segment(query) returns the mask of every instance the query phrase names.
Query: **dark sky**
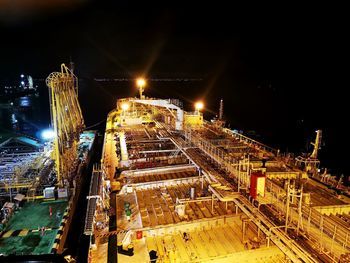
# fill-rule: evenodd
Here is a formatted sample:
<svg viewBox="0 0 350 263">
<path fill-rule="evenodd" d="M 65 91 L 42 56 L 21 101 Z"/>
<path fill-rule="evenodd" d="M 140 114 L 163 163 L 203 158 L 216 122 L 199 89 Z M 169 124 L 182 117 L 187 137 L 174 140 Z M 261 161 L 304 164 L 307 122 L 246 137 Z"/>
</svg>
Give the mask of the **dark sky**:
<svg viewBox="0 0 350 263">
<path fill-rule="evenodd" d="M 130 1 L 40 1 L 26 0 L 16 5 L 9 1 L 0 1 L 0 59 L 0 78 L 8 78 L 26 72 L 36 78 L 45 78 L 50 72 L 58 70 L 60 63 L 69 61 L 70 56 L 75 63 L 76 73 L 93 95 L 85 95 L 87 108 L 97 103 L 91 97 L 102 92 L 92 90 L 97 87 L 107 90 L 97 102 L 110 107 L 114 102 L 107 95 L 111 94 L 116 97 L 132 86 L 132 82 L 117 82 L 124 90 L 93 83 L 94 78 L 132 79 L 142 74 L 153 80 L 148 87 L 148 94 L 180 97 L 188 104 L 199 97 L 205 100 L 208 117 L 215 112 L 220 98 L 224 98 L 226 115 L 232 127 L 247 130 L 254 130 L 263 136 L 262 140 L 275 146 L 300 150 L 292 145 L 296 142 L 302 145 L 314 137 L 314 129 L 324 129 L 325 148 L 335 161 L 330 165 L 339 165 L 347 160 L 344 153 L 349 144 L 345 141 L 348 110 L 348 82 L 347 37 L 348 32 L 345 9 L 340 6 L 297 5 L 241 6 L 212 0 L 209 4 L 199 3 L 195 6 L 178 1 L 163 7 L 146 0 L 141 4 Z M 102 111 L 101 116 L 95 116 L 92 120 L 104 118 L 106 112 Z M 163 79 L 174 80 L 167 83 Z"/>
</svg>

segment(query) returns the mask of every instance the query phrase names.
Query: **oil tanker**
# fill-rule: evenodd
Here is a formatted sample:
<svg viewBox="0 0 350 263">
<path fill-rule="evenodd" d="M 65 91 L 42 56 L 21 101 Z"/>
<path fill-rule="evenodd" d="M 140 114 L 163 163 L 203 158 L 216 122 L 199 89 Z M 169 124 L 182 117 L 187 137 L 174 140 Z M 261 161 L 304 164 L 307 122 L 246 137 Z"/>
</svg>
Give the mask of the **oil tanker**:
<svg viewBox="0 0 350 263">
<path fill-rule="evenodd" d="M 343 195 L 338 195 L 313 178 L 319 176 L 317 155 L 322 133 L 317 130 L 313 153 L 306 156 L 294 157 L 225 127 L 223 117 L 223 101 L 220 102 L 218 118 L 211 121 L 205 120 L 202 113 L 205 106 L 203 102 L 195 103 L 193 111 L 185 111 L 178 99 L 147 98 L 144 94 L 145 80 L 139 79 L 136 84 L 139 89 L 139 97 L 121 98 L 117 100 L 116 106 L 107 117 L 101 164 L 95 166 L 91 181 L 84 233 L 90 237 L 89 262 L 282 262 L 349 262 L 350 234 L 350 199 Z"/>
<path fill-rule="evenodd" d="M 95 165 L 92 170 L 84 228 L 84 234 L 90 238 L 87 262 L 317 262 L 349 262 L 350 234 L 350 199 L 342 193 L 326 186 L 327 173 L 320 173 L 317 156 L 322 136 L 321 130 L 316 132 L 313 152 L 304 156 L 294 157 L 225 127 L 223 117 L 224 106 L 221 100 L 217 119 L 206 121 L 202 113 L 205 107 L 204 102 L 196 102 L 193 111 L 186 111 L 178 99 L 149 98 L 143 95 L 147 82 L 140 78 L 136 84 L 139 89 L 139 97 L 120 98 L 116 102 L 116 107 L 107 115 L 101 162 Z M 47 80 L 50 93 L 50 106 L 53 131 L 51 141 L 43 145 L 27 137 L 11 138 L 0 145 L 1 194 L 2 198 L 0 249 L 2 261 L 21 260 L 56 260 L 65 253 L 65 244 L 78 199 L 96 139 L 96 131 L 84 131 L 84 124 L 77 98 L 77 77 L 63 64 L 60 72 L 51 73 Z M 75 261 L 68 256 L 64 260 Z"/>
</svg>

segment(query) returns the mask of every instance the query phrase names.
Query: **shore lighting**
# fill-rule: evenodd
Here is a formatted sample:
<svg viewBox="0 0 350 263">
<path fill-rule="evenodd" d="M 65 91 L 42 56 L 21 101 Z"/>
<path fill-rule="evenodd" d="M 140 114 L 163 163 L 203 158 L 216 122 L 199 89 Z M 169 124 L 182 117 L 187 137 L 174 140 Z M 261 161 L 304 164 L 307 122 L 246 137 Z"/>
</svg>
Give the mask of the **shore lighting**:
<svg viewBox="0 0 350 263">
<path fill-rule="evenodd" d="M 55 132 L 51 129 L 46 129 L 42 131 L 41 134 L 41 138 L 44 140 L 50 140 L 54 138 L 55 136 Z"/>
</svg>

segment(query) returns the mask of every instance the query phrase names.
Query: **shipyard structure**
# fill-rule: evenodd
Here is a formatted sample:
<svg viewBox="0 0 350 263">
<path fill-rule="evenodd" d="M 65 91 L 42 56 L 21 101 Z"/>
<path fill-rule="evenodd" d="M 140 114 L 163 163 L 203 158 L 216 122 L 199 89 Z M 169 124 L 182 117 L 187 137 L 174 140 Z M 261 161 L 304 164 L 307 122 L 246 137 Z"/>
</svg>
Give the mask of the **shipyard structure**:
<svg viewBox="0 0 350 263">
<path fill-rule="evenodd" d="M 350 234 L 350 198 L 329 189 L 319 179 L 317 154 L 321 138 L 321 131 L 317 131 L 313 152 L 307 156 L 293 157 L 224 127 L 222 101 L 217 119 L 209 122 L 204 119 L 201 111 L 204 105 L 197 102 L 194 112 L 185 112 L 179 100 L 151 98 L 144 97 L 145 81 L 139 80 L 140 97 L 136 98 L 123 98 L 118 100 L 115 108 L 108 114 L 101 163 L 95 166 L 91 183 L 85 226 L 85 234 L 90 236 L 89 262 L 197 262 L 349 262 Z"/>
</svg>

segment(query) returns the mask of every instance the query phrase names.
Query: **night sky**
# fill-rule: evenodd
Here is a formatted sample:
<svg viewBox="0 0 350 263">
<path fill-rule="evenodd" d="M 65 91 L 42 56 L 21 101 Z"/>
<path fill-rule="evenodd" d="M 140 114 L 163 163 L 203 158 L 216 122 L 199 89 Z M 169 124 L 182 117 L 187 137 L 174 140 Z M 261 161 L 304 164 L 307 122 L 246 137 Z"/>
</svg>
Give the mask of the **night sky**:
<svg viewBox="0 0 350 263">
<path fill-rule="evenodd" d="M 349 144 L 346 140 L 348 116 L 348 70 L 348 32 L 345 9 L 339 6 L 275 6 L 239 6 L 213 2 L 196 6 L 180 2 L 162 7 L 145 0 L 142 4 L 126 1 L 43 1 L 25 0 L 22 5 L 8 4 L 12 1 L 0 1 L 0 79 L 13 78 L 24 72 L 38 79 L 44 79 L 53 71 L 57 71 L 62 62 L 68 63 L 71 57 L 75 64 L 75 72 L 80 80 L 80 98 L 85 119 L 88 126 L 103 119 L 115 103 L 115 99 L 121 96 L 137 94 L 133 79 L 142 74 L 150 80 L 146 92 L 147 96 L 176 97 L 184 101 L 186 110 L 191 110 L 192 103 L 198 99 L 204 99 L 206 106 L 205 115 L 209 118 L 216 114 L 220 98 L 224 98 L 226 118 L 231 128 L 255 132 L 261 141 L 275 147 L 299 153 L 304 150 L 307 142 L 314 139 L 316 128 L 324 131 L 324 144 L 321 151 L 322 166 L 330 166 L 334 172 L 349 174 L 347 151 Z M 115 79 L 115 82 L 102 82 L 95 79 Z"/>
</svg>

